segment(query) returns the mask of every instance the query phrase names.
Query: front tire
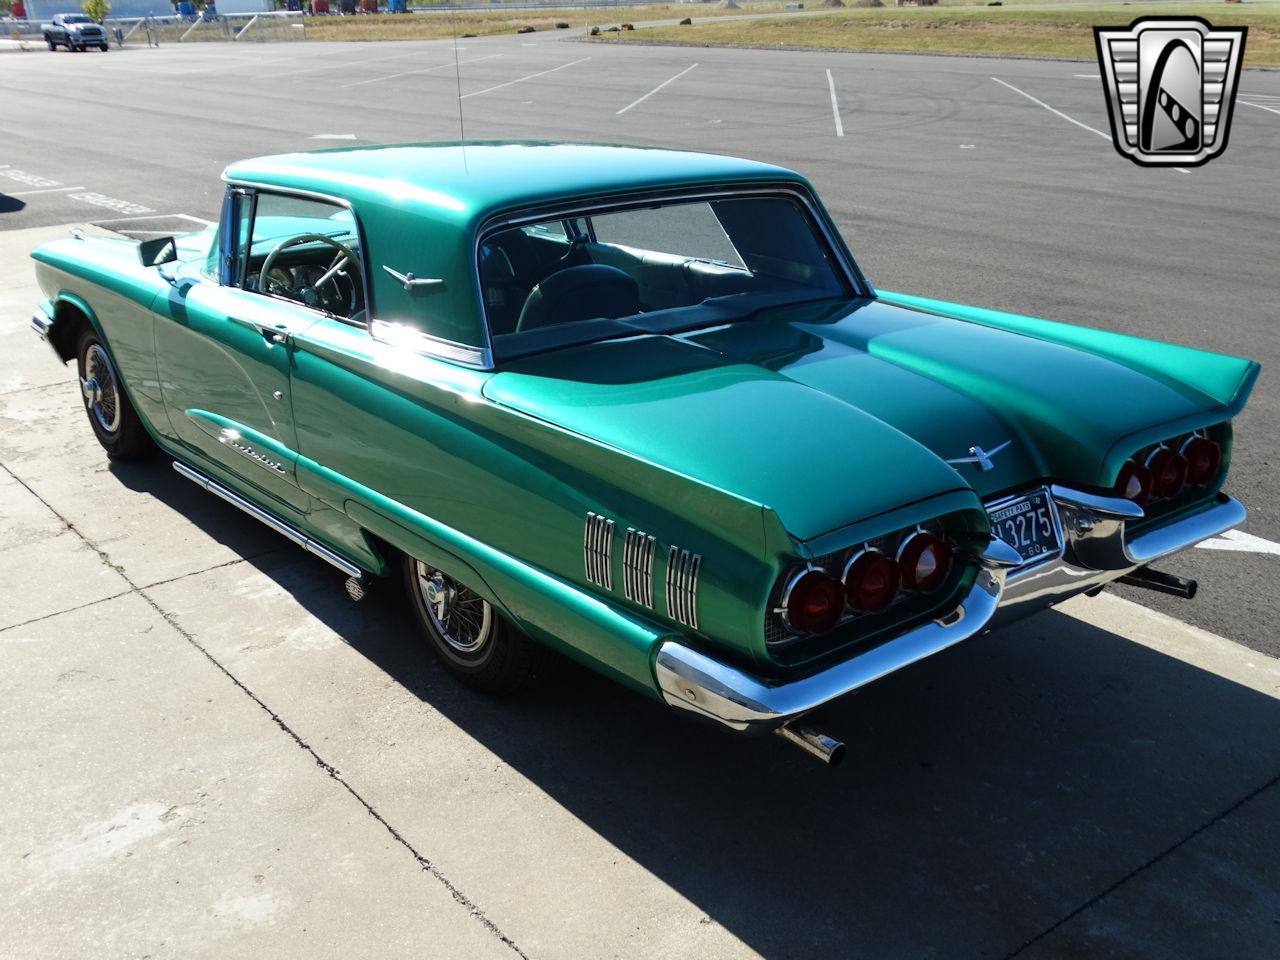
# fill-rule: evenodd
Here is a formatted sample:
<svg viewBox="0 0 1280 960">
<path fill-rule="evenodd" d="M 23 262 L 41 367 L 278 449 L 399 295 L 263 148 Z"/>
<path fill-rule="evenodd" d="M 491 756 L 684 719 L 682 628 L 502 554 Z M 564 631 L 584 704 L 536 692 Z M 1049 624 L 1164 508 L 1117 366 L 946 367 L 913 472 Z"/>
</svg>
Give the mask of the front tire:
<svg viewBox="0 0 1280 960">
<path fill-rule="evenodd" d="M 77 348 L 77 365 L 82 397 L 90 424 L 98 440 L 111 459 L 132 460 L 143 458 L 152 452 L 153 444 L 122 386 L 110 357 L 96 332 L 91 327 L 81 335 Z"/>
<path fill-rule="evenodd" d="M 528 687 L 544 673 L 552 655 L 547 648 L 521 634 L 486 600 L 474 591 L 428 564 L 406 556 L 404 564 L 405 585 L 420 633 L 437 658 L 457 678 L 473 688 L 490 693 L 509 693 Z"/>
<path fill-rule="evenodd" d="M 56 51 L 57 45 L 53 40 L 46 38 L 46 43 L 49 51 Z"/>
<path fill-rule="evenodd" d="M 99 46 L 100 52 L 108 52 L 109 48 L 108 44 L 104 43 Z"/>
</svg>

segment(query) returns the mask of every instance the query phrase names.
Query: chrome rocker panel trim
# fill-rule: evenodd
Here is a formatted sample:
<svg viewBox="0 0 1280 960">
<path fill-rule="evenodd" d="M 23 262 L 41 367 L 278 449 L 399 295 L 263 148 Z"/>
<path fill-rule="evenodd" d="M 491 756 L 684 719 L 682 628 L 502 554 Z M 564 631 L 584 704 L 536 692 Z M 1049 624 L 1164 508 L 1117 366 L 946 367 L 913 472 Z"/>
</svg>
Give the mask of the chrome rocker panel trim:
<svg viewBox="0 0 1280 960">
<path fill-rule="evenodd" d="M 288 524 L 200 472 L 179 461 L 173 461 L 173 468 L 180 474 L 204 489 L 226 501 L 347 575 L 358 580 L 364 576 L 362 568 L 350 562 Z"/>
<path fill-rule="evenodd" d="M 1063 554 L 1051 562 L 1039 562 L 1022 570 L 1008 570 L 1012 549 L 997 539 L 982 557 L 982 566 L 970 592 L 950 616 L 922 626 L 816 674 L 789 682 L 773 682 L 716 660 L 673 640 L 660 645 L 654 667 L 656 682 L 669 706 L 706 716 L 738 731 L 767 732 L 880 678 L 964 640 L 1110 582 L 1143 565 L 1183 549 L 1240 524 L 1247 514 L 1241 503 L 1221 492 L 1209 505 L 1191 515 L 1127 540 L 1124 522 L 1142 519 L 1143 510 L 1131 502 L 1054 486 L 1049 489 L 1061 515 Z M 1116 560 L 1116 564 L 1103 567 L 1085 563 L 1084 556 L 1092 560 Z"/>
</svg>

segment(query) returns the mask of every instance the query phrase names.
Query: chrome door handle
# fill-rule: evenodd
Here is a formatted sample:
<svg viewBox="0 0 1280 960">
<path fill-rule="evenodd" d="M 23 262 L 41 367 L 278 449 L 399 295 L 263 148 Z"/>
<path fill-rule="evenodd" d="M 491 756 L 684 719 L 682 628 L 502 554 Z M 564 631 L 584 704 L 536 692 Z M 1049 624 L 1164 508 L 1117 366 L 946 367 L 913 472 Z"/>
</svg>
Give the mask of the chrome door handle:
<svg viewBox="0 0 1280 960">
<path fill-rule="evenodd" d="M 233 316 L 229 316 L 230 321 L 258 332 L 269 345 L 284 344 L 288 343 L 288 330 L 282 325 L 274 326 Z"/>
</svg>

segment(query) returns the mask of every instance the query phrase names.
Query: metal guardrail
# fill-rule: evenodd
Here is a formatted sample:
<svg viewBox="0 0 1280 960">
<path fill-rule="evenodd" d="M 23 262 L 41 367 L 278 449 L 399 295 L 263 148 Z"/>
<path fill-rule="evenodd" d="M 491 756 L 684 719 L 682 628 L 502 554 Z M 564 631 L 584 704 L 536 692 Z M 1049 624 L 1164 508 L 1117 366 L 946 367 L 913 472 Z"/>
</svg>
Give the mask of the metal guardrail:
<svg viewBox="0 0 1280 960">
<path fill-rule="evenodd" d="M 306 40 L 306 24 L 344 15 L 336 13 L 313 15 L 298 11 L 263 11 L 256 13 L 237 13 L 221 14 L 211 19 L 172 16 L 107 18 L 103 23 L 116 46 L 125 42 L 150 44 L 208 41 Z M 490 2 L 449 3 L 410 6 L 406 15 L 505 10 L 597 9 L 604 10 L 627 6 L 666 5 L 693 6 L 713 0 L 490 0 Z M 44 20 L 15 21 L 0 24 L 0 35 L 10 35 L 23 40 L 40 40 Z"/>
</svg>

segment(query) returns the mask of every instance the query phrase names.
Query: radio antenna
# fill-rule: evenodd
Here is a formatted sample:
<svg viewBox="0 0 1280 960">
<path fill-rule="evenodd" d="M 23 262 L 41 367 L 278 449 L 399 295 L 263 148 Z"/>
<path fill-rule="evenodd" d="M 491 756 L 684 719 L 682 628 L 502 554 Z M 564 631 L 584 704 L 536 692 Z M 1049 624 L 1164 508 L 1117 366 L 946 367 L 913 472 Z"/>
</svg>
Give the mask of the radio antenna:
<svg viewBox="0 0 1280 960">
<path fill-rule="evenodd" d="M 457 99 L 460 141 L 464 173 L 468 172 L 466 154 L 466 141 L 460 75 L 460 66 L 458 52 L 458 19 L 461 11 L 456 9 L 452 18 L 453 34 L 453 49 L 455 64 L 456 95 Z"/>
</svg>

